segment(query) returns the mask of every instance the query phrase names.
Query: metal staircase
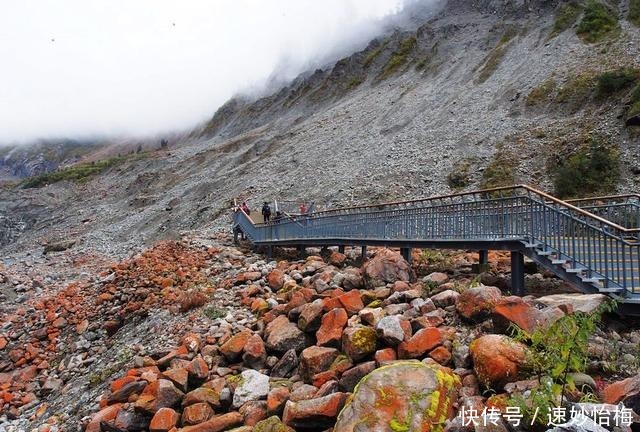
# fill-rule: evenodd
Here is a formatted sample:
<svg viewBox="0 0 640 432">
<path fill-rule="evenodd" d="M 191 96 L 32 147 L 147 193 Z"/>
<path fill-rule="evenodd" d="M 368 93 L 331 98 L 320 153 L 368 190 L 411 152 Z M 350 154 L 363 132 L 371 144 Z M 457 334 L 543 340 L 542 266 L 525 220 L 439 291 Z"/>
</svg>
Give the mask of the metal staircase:
<svg viewBox="0 0 640 432">
<path fill-rule="evenodd" d="M 404 248 L 457 248 L 487 250 L 512 250 L 512 265 L 518 266 L 518 256 L 526 256 L 584 292 L 600 292 L 608 294 L 622 303 L 640 305 L 640 195 L 628 195 L 564 201 L 525 185 L 462 193 L 417 200 L 335 209 L 298 217 L 288 216 L 275 223 L 256 224 L 239 208 L 233 214 L 234 232 L 242 232 L 254 245 L 279 246 L 381 245 Z M 512 273 L 522 273 L 521 269 L 512 268 Z"/>
</svg>

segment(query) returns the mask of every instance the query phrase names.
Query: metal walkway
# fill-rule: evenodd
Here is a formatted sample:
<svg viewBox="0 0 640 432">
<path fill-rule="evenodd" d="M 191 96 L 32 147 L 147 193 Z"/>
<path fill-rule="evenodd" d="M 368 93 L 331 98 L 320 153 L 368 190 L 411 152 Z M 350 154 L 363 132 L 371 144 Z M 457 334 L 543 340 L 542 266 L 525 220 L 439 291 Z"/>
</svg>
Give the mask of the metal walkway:
<svg viewBox="0 0 640 432">
<path fill-rule="evenodd" d="M 524 295 L 524 255 L 586 293 L 603 292 L 613 297 L 623 304 L 640 306 L 640 194 L 564 201 L 525 185 L 514 186 L 434 197 L 425 199 L 336 209 L 297 217 L 290 216 L 268 224 L 255 224 L 238 208 L 233 215 L 234 234 L 242 232 L 254 245 L 273 246 L 382 246 L 401 247 L 406 257 L 410 248 L 447 248 L 512 251 L 512 290 L 515 294 Z"/>
</svg>

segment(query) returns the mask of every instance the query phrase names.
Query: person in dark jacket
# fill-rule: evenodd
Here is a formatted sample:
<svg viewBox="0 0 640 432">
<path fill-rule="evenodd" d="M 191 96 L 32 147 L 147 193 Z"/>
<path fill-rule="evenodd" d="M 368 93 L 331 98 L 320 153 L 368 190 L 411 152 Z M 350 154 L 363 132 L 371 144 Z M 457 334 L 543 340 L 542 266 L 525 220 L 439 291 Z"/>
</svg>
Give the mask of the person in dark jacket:
<svg viewBox="0 0 640 432">
<path fill-rule="evenodd" d="M 267 202 L 264 202 L 263 205 L 262 210 L 262 214 L 264 218 L 264 222 L 267 223 L 270 221 L 271 215 L 271 211 L 270 207 Z"/>
</svg>

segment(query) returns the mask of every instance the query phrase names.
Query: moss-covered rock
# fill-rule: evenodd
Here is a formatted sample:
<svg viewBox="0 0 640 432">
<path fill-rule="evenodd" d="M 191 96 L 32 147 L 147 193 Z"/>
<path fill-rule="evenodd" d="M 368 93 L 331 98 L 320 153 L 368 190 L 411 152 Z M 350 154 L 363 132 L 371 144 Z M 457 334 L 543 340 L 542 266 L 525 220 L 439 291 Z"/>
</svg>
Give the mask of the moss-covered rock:
<svg viewBox="0 0 640 432">
<path fill-rule="evenodd" d="M 457 401 L 460 379 L 448 369 L 415 361 L 404 361 L 381 367 L 364 377 L 356 387 L 353 396 L 339 415 L 334 430 L 344 432 L 360 430 L 425 431 L 443 431 L 445 421 L 453 416 L 454 412 L 453 404 Z"/>
<path fill-rule="evenodd" d="M 256 424 L 253 428 L 253 432 L 295 432 L 291 427 L 287 426 L 276 416 L 271 417 L 261 421 Z"/>
<path fill-rule="evenodd" d="M 342 347 L 344 352 L 353 360 L 359 360 L 376 351 L 377 343 L 377 333 L 372 327 L 362 327 L 351 327 L 344 330 L 342 338 Z"/>
</svg>

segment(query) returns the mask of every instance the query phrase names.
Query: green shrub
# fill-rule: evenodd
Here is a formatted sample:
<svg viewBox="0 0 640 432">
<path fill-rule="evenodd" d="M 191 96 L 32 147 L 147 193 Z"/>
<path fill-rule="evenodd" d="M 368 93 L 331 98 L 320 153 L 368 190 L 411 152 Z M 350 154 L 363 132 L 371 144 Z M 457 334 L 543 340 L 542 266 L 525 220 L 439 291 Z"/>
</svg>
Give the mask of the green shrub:
<svg viewBox="0 0 640 432">
<path fill-rule="evenodd" d="M 637 70 L 626 68 L 621 68 L 621 69 L 606 72 L 598 76 L 598 94 L 605 96 L 614 94 L 622 90 L 633 87 L 638 82 L 639 74 Z"/>
<path fill-rule="evenodd" d="M 470 184 L 470 163 L 467 161 L 462 161 L 455 164 L 452 170 L 448 175 L 447 182 L 450 188 L 455 189 L 460 189 L 465 187 Z"/>
<path fill-rule="evenodd" d="M 586 5 L 584 14 L 582 19 L 578 25 L 577 34 L 585 41 L 589 43 L 597 42 L 616 33 L 619 29 L 618 20 L 614 12 L 607 6 L 595 0 L 589 0 Z"/>
<path fill-rule="evenodd" d="M 614 192 L 620 176 L 619 167 L 619 156 L 618 152 L 596 139 L 592 139 L 589 148 L 582 148 L 570 156 L 557 168 L 554 179 L 555 193 L 559 198 L 577 197 Z"/>
<path fill-rule="evenodd" d="M 549 78 L 543 82 L 538 86 L 532 90 L 529 94 L 526 99 L 526 105 L 530 106 L 534 106 L 539 104 L 548 100 L 550 96 L 556 88 L 556 82 L 553 78 Z"/>
<path fill-rule="evenodd" d="M 403 39 L 398 49 L 394 52 L 392 56 L 385 66 L 379 78 L 380 79 L 386 78 L 392 74 L 407 62 L 408 55 L 413 51 L 417 44 L 417 40 L 415 36 L 411 35 Z"/>
<path fill-rule="evenodd" d="M 640 27 L 640 0 L 630 0 L 629 5 L 629 9 L 628 20 L 634 24 Z"/>
<path fill-rule="evenodd" d="M 631 106 L 628 112 L 629 117 L 634 116 L 640 114 L 640 85 L 638 85 L 634 91 L 633 91 L 631 99 Z"/>
<path fill-rule="evenodd" d="M 525 420 L 531 425 L 534 419 L 542 425 L 547 425 L 547 413 L 550 413 L 552 408 L 562 406 L 567 390 L 574 390 L 584 391 L 584 389 L 577 389 L 569 373 L 584 373 L 588 362 L 588 353 L 589 339 L 594 333 L 602 318 L 602 314 L 615 310 L 616 304 L 612 301 L 607 301 L 592 313 L 588 314 L 578 311 L 562 317 L 548 327 L 540 326 L 530 334 L 514 325 L 511 329 L 516 340 L 525 343 L 529 343 L 530 347 L 527 351 L 527 365 L 531 374 L 530 378 L 539 378 L 540 385 L 532 390 L 530 395 L 526 399 L 521 395 L 513 395 L 508 403 L 513 406 L 518 406 Z M 589 389 L 589 393 L 596 389 Z"/>
<path fill-rule="evenodd" d="M 74 165 L 55 171 L 31 177 L 24 180 L 20 185 L 24 188 L 35 188 L 65 180 L 79 181 L 83 181 L 108 169 L 118 165 L 128 160 L 135 160 L 147 157 L 146 152 L 139 152 L 135 154 L 115 157 L 88 163 L 83 163 Z"/>
<path fill-rule="evenodd" d="M 569 2 L 569 3 L 562 5 L 558 10 L 555 17 L 555 21 L 550 36 L 552 38 L 560 34 L 571 27 L 577 20 L 582 10 L 579 4 L 573 2 Z"/>
<path fill-rule="evenodd" d="M 518 164 L 517 159 L 513 153 L 503 150 L 502 146 L 499 146 L 492 160 L 487 166 L 484 171 L 480 185 L 482 189 L 488 189 L 516 184 L 516 169 Z"/>
</svg>

